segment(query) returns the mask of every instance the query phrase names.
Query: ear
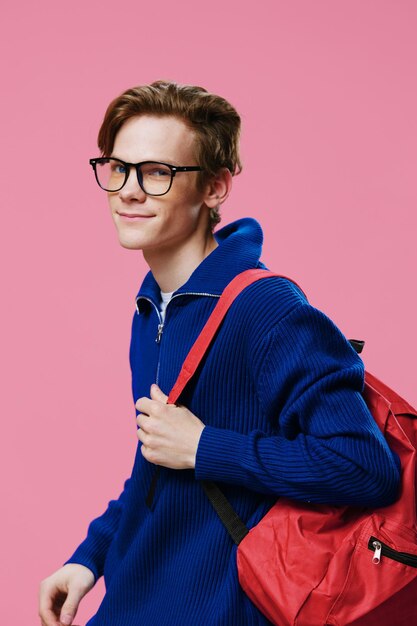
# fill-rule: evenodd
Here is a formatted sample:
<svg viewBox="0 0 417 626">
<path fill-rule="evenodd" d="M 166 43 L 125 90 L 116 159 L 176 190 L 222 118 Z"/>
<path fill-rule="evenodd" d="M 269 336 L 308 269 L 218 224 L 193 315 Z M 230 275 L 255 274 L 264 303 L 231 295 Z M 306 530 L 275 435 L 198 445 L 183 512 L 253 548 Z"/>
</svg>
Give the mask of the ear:
<svg viewBox="0 0 417 626">
<path fill-rule="evenodd" d="M 221 168 L 216 175 L 209 179 L 206 186 L 206 190 L 204 200 L 205 204 L 210 208 L 213 208 L 223 203 L 229 195 L 232 187 L 232 175 L 228 168 Z"/>
</svg>

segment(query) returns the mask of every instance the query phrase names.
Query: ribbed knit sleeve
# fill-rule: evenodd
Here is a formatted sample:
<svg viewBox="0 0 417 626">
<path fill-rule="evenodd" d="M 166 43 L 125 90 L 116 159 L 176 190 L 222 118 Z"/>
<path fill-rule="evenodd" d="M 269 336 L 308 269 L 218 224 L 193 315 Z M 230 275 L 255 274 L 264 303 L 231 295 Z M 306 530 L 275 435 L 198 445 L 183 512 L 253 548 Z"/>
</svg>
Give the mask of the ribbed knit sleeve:
<svg viewBox="0 0 417 626">
<path fill-rule="evenodd" d="M 76 563 L 81 564 L 89 568 L 93 573 L 96 580 L 103 575 L 106 556 L 110 545 L 116 533 L 123 507 L 123 503 L 128 496 L 129 484 L 131 479 L 130 478 L 125 481 L 123 490 L 118 499 L 110 501 L 106 510 L 102 515 L 94 519 L 89 525 L 86 539 L 82 542 L 73 554 L 64 564 L 71 563 Z"/>
<path fill-rule="evenodd" d="M 364 368 L 362 362 L 341 332 L 327 316 L 307 303 L 299 305 L 278 322 L 253 351 L 252 360 L 253 375 L 259 400 L 272 425 L 272 434 L 255 430 L 247 434 L 206 426 L 199 442 L 196 460 L 196 478 L 237 484 L 259 492 L 315 502 L 375 506 L 384 506 L 396 498 L 399 485 L 398 457 L 392 454 L 369 411 L 361 395 L 364 383 Z"/>
</svg>

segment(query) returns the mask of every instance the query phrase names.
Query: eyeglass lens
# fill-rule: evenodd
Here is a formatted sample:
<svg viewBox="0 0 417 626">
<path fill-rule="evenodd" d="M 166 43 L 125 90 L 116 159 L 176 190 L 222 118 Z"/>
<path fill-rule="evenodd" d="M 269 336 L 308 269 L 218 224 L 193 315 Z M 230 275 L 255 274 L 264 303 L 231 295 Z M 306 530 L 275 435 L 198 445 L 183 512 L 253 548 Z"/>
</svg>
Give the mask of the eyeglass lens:
<svg viewBox="0 0 417 626">
<path fill-rule="evenodd" d="M 172 175 L 171 169 L 167 166 L 159 163 L 144 163 L 138 169 L 139 181 L 144 192 L 149 194 L 158 195 L 166 193 L 170 187 Z M 96 162 L 96 174 L 99 185 L 104 189 L 108 191 L 117 191 L 121 189 L 125 183 L 129 174 L 129 170 L 124 163 L 115 159 L 111 158 Z"/>
</svg>

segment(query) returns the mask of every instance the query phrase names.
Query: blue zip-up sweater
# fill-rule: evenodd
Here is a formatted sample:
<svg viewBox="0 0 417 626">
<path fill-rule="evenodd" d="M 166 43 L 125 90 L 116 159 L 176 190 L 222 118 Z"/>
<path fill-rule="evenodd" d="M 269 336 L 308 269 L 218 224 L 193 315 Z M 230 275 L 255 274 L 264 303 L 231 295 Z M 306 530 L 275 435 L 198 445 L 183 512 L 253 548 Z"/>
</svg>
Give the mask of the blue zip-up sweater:
<svg viewBox="0 0 417 626">
<path fill-rule="evenodd" d="M 66 563 L 80 563 L 91 569 L 97 579 L 104 574 L 106 593 L 100 607 L 87 626 L 255 626 L 269 623 L 239 588 L 235 559 L 236 549 L 199 483 L 202 478 L 217 481 L 244 522 L 252 528 L 279 495 L 308 501 L 373 506 L 385 505 L 396 498 L 399 481 L 398 461 L 389 450 L 361 396 L 364 383 L 364 365 L 339 329 L 321 312 L 312 306 L 294 284 L 283 278 L 267 278 L 252 285 L 237 296 L 197 374 L 179 399 L 206 424 L 198 446 L 195 470 L 173 470 L 162 468 L 151 510 L 145 502 L 155 468 L 141 456 L 139 443 L 132 472 L 119 498 L 109 502 L 107 510 L 90 524 L 86 538 Z M 169 302 L 163 329 L 159 312 L 160 288 L 149 271 L 137 296 L 130 347 L 133 399 L 149 395 L 151 383 L 157 382 L 168 395 L 188 352 L 229 281 L 242 270 L 261 266 L 262 230 L 256 221 L 247 217 L 225 227 L 215 234 L 219 245 L 200 265 Z"/>
</svg>

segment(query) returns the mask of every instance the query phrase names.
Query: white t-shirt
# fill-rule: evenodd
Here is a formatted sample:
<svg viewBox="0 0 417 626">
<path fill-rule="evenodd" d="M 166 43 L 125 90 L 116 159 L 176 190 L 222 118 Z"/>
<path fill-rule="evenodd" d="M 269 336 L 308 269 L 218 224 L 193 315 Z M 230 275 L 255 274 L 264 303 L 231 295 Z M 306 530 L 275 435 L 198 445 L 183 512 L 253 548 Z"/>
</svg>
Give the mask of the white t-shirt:
<svg viewBox="0 0 417 626">
<path fill-rule="evenodd" d="M 160 312 L 161 311 L 162 322 L 166 321 L 165 320 L 165 313 L 166 307 L 172 296 L 174 292 L 162 292 L 161 290 Z"/>
</svg>

